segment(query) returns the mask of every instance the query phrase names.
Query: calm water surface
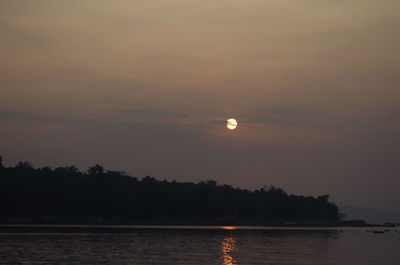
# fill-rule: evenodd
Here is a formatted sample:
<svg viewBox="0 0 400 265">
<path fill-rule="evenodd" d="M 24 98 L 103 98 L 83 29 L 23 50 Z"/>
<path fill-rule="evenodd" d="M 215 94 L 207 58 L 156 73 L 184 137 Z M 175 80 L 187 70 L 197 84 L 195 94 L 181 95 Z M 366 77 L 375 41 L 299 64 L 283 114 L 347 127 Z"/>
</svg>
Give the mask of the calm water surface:
<svg viewBox="0 0 400 265">
<path fill-rule="evenodd" d="M 86 265 L 99 264 L 124 264 L 128 265 L 145 264 L 175 264 L 180 265 L 199 264 L 203 265 L 214 264 L 236 264 L 251 265 L 255 264 L 316 265 L 332 264 L 339 265 L 400 265 L 400 229 L 393 228 L 383 233 L 373 233 L 372 230 L 383 230 L 379 228 L 324 229 L 316 228 L 266 228 L 248 227 L 237 229 L 233 227 L 156 227 L 146 228 L 134 226 L 92 227 L 71 226 L 67 227 L 46 226 L 40 227 L 10 227 L 0 226 L 0 264 L 39 264 L 43 265 L 68 264 Z"/>
</svg>

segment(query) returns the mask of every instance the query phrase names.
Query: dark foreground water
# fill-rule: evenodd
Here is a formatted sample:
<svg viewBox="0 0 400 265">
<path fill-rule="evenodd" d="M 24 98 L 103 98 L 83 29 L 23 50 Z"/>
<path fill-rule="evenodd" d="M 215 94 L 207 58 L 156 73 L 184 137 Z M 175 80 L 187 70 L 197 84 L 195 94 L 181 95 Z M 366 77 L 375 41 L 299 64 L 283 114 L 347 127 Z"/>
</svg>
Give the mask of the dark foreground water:
<svg viewBox="0 0 400 265">
<path fill-rule="evenodd" d="M 237 227 L 154 227 L 150 229 L 141 227 L 115 226 L 110 228 L 100 227 L 56 227 L 52 226 L 36 227 L 8 227 L 0 226 L 0 264 L 38 264 L 42 265 L 69 264 L 80 264 L 84 265 L 101 264 L 158 264 L 163 265 L 174 264 L 181 265 L 197 264 L 201 265 L 216 264 L 237 264 L 250 265 L 254 264 L 317 265 L 331 264 L 340 265 L 400 265 L 400 229 L 393 228 L 383 233 L 373 233 L 384 229 L 380 228 L 341 228 L 335 229 L 305 228 L 267 228 L 247 227 L 243 229 L 233 229 Z"/>
</svg>

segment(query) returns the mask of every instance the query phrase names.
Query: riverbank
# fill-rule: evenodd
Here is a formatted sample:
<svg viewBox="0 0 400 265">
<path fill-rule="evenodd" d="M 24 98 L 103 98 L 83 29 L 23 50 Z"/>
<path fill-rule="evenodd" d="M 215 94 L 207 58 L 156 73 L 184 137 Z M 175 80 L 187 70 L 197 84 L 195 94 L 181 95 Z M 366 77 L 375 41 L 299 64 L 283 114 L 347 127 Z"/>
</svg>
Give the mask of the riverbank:
<svg viewBox="0 0 400 265">
<path fill-rule="evenodd" d="M 37 216 L 32 217 L 6 217 L 0 218 L 0 225 L 57 225 L 61 226 L 66 225 L 108 226 L 158 226 L 162 225 L 175 226 L 244 226 L 277 227 L 392 227 L 397 226 L 391 222 L 384 225 L 380 224 L 369 224 L 362 220 L 334 221 L 326 220 L 328 221 L 298 220 L 277 220 L 258 218 L 249 219 L 227 218 L 169 218 L 142 218 L 120 217 L 91 217 L 75 216 L 71 217 Z"/>
</svg>

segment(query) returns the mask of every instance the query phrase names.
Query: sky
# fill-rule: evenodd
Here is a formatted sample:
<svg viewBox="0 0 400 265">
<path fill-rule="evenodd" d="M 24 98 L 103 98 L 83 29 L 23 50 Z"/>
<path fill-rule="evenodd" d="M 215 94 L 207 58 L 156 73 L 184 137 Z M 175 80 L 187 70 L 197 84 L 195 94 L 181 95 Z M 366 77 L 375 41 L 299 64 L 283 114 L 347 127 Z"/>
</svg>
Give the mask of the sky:
<svg viewBox="0 0 400 265">
<path fill-rule="evenodd" d="M 396 211 L 400 209 L 400 52 L 400 2 L 396 0 L 189 0 L 0 0 L 0 152 L 7 166 L 28 159 L 35 167 L 75 165 L 84 170 L 98 162 L 107 169 L 121 170 L 139 178 L 149 175 L 161 179 L 196 182 L 209 179 L 247 189 L 255 189 L 265 185 L 273 185 L 295 194 L 314 195 L 329 194 L 334 202 L 344 205 L 378 208 Z M 227 118 L 236 118 L 239 125 L 234 131 L 225 127 Z"/>
</svg>

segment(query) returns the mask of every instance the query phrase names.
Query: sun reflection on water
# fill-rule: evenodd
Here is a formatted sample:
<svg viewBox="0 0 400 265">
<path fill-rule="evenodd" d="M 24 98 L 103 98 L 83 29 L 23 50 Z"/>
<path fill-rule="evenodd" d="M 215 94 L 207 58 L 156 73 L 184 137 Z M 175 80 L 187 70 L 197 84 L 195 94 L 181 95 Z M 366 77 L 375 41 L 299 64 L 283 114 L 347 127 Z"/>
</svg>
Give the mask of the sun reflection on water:
<svg viewBox="0 0 400 265">
<path fill-rule="evenodd" d="M 233 257 L 230 255 L 232 251 L 236 250 L 235 244 L 236 246 L 236 241 L 235 237 L 231 236 L 228 237 L 225 237 L 221 242 L 221 250 L 223 262 L 222 264 L 225 265 L 235 265 L 237 264 Z"/>
<path fill-rule="evenodd" d="M 233 226 L 222 226 L 221 229 L 228 230 L 235 230 L 239 227 Z"/>
</svg>

